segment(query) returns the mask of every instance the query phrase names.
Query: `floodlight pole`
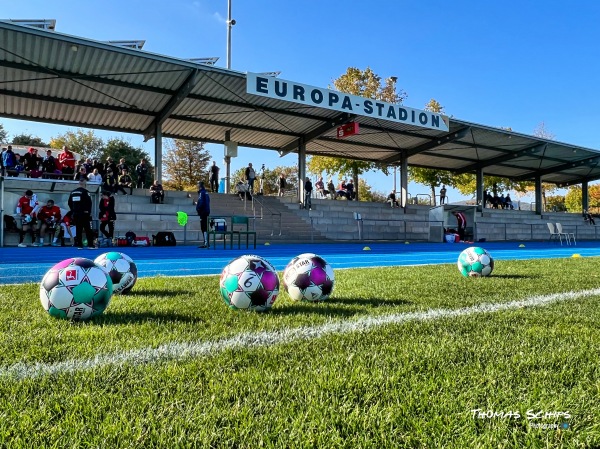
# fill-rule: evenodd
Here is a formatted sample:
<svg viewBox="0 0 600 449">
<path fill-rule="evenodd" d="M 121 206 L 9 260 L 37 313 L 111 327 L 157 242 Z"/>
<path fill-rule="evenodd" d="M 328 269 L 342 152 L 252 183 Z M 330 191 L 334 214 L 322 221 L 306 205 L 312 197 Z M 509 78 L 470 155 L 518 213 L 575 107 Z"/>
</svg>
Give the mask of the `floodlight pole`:
<svg viewBox="0 0 600 449">
<path fill-rule="evenodd" d="M 226 68 L 231 70 L 231 29 L 235 22 L 232 22 L 231 15 L 231 0 L 228 0 L 228 8 L 227 31 L 227 64 Z"/>
</svg>

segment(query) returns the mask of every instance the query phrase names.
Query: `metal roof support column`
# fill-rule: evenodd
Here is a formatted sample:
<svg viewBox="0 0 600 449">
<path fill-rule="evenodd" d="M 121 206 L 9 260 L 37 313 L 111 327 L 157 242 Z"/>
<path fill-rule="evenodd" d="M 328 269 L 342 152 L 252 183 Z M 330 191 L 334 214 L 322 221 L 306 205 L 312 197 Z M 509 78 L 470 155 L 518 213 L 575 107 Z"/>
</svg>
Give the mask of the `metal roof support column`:
<svg viewBox="0 0 600 449">
<path fill-rule="evenodd" d="M 587 210 L 589 206 L 589 197 L 588 182 L 587 180 L 582 182 L 582 210 Z"/>
<path fill-rule="evenodd" d="M 155 129 L 155 178 L 158 182 L 162 184 L 162 129 L 161 125 L 157 123 Z"/>
<path fill-rule="evenodd" d="M 408 162 L 407 164 L 408 159 L 403 151 L 403 155 L 400 166 L 400 187 L 401 191 L 400 193 L 401 207 L 406 208 L 408 201 Z"/>
<path fill-rule="evenodd" d="M 481 168 L 476 171 L 476 204 L 481 206 L 482 209 L 485 208 L 485 200 L 483 192 L 484 192 L 484 177 L 483 168 Z"/>
<path fill-rule="evenodd" d="M 541 176 L 536 176 L 535 179 L 535 210 L 536 214 L 541 215 L 542 213 L 542 187 Z"/>
<path fill-rule="evenodd" d="M 299 183 L 298 188 L 298 200 L 300 204 L 304 204 L 304 185 L 306 174 L 306 147 L 305 143 L 302 138 L 299 143 L 298 150 L 298 179 Z"/>
<path fill-rule="evenodd" d="M 225 194 L 229 194 L 231 190 L 231 178 L 230 180 L 231 172 L 231 156 L 225 154 L 223 162 L 225 166 L 226 170 L 225 187 Z M 231 138 L 231 134 L 230 131 L 226 131 L 225 134 L 225 142 L 229 142 Z"/>
</svg>

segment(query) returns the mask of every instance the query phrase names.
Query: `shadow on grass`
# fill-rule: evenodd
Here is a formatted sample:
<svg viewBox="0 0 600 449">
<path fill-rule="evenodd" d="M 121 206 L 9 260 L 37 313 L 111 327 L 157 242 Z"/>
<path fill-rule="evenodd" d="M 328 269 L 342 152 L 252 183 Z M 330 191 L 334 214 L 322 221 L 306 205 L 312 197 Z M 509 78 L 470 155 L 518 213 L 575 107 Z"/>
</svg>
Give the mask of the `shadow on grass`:
<svg viewBox="0 0 600 449">
<path fill-rule="evenodd" d="M 181 295 L 189 296 L 190 292 L 185 290 L 169 289 L 170 290 L 164 289 L 136 290 L 134 286 L 134 290 L 127 293 L 118 294 L 113 297 L 113 299 L 118 297 L 129 298 L 134 298 L 138 297 L 143 298 L 147 298 L 147 296 L 162 297 L 173 297 Z"/>
<path fill-rule="evenodd" d="M 372 299 L 354 298 L 336 298 L 329 300 L 315 303 L 305 302 L 297 302 L 278 307 L 271 309 L 268 313 L 276 315 L 318 315 L 348 317 L 364 314 L 367 308 L 370 309 L 378 307 L 395 307 L 412 303 L 408 301 L 399 299 L 395 300 Z"/>
<path fill-rule="evenodd" d="M 93 323 L 99 325 L 119 325 L 128 324 L 151 323 L 201 323 L 206 322 L 202 318 L 196 317 L 169 312 L 161 313 L 163 312 L 111 312 L 108 314 L 104 314 L 93 319 Z"/>
<path fill-rule="evenodd" d="M 535 275 L 531 275 L 511 274 L 503 274 L 495 275 L 497 274 L 493 274 L 489 277 L 491 278 L 510 279 L 534 279 L 539 278 L 542 276 Z"/>
</svg>

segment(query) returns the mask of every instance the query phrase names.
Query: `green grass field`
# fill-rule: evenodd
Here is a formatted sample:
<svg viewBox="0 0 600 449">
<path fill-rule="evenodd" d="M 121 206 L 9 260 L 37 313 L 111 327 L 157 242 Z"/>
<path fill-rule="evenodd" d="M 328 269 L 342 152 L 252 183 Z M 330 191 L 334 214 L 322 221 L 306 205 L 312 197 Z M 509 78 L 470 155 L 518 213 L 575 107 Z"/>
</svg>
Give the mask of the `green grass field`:
<svg viewBox="0 0 600 449">
<path fill-rule="evenodd" d="M 322 304 L 295 303 L 282 293 L 270 312 L 262 314 L 230 311 L 219 297 L 217 277 L 140 279 L 129 296 L 115 296 L 104 315 L 88 323 L 76 324 L 50 317 L 40 306 L 37 284 L 0 287 L 0 448 L 149 448 L 153 447 L 294 448 L 443 448 L 600 447 L 600 260 L 593 258 L 498 262 L 491 278 L 463 278 L 454 265 L 338 270 L 333 298 Z M 478 309 L 483 302 L 494 306 Z"/>
</svg>

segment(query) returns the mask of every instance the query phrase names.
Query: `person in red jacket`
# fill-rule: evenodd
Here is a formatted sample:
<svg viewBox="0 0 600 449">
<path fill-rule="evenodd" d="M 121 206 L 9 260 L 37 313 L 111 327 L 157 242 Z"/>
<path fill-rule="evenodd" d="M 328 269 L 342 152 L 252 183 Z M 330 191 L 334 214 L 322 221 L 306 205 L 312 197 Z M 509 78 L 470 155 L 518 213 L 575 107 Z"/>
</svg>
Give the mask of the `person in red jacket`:
<svg viewBox="0 0 600 449">
<path fill-rule="evenodd" d="M 24 242 L 24 237 L 28 230 L 31 234 L 32 244 L 35 244 L 35 231 L 36 215 L 39 208 L 39 204 L 37 200 L 37 196 L 30 190 L 27 190 L 23 196 L 18 201 L 16 209 L 17 216 L 20 216 L 22 224 L 22 228 L 20 232 L 19 247 L 28 247 Z"/>
<path fill-rule="evenodd" d="M 39 243 L 34 243 L 33 246 L 43 246 L 46 233 L 48 230 L 52 236 L 61 220 L 61 212 L 59 207 L 55 205 L 53 200 L 49 199 L 45 206 L 41 207 L 37 213 L 37 217 L 40 224 L 39 233 Z"/>
<path fill-rule="evenodd" d="M 71 179 L 74 174 L 75 168 L 76 163 L 74 155 L 68 148 L 65 144 L 62 149 L 63 151 L 58 155 L 58 160 L 61 166 L 61 170 L 63 174 L 67 175 L 64 179 Z"/>
<path fill-rule="evenodd" d="M 99 210 L 100 230 L 103 235 L 108 239 L 112 239 L 114 235 L 114 224 L 116 219 L 115 206 L 115 200 L 110 191 L 103 191 L 99 206 Z M 106 229 L 108 226 L 108 232 Z"/>
</svg>

